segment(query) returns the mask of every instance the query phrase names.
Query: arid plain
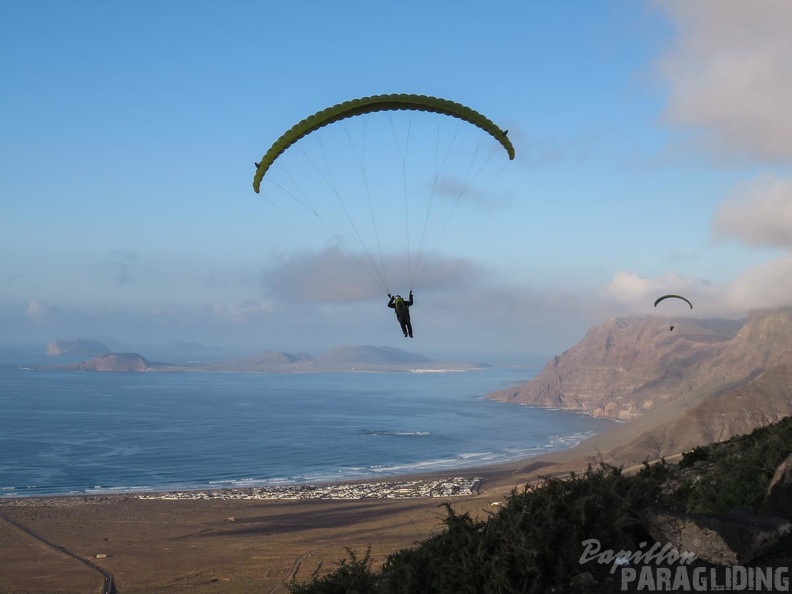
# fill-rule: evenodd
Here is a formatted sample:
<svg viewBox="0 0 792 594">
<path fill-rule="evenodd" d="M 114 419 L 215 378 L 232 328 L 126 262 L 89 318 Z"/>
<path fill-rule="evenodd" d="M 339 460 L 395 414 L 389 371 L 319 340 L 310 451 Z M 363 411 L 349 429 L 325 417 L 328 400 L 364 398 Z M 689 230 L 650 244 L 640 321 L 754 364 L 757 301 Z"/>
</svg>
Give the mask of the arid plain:
<svg viewBox="0 0 792 594">
<path fill-rule="evenodd" d="M 492 467 L 454 472 L 454 476 L 483 477 L 473 494 L 453 497 L 392 499 L 326 500 L 246 500 L 242 499 L 178 500 L 141 499 L 134 495 L 113 495 L 98 497 L 25 498 L 0 500 L 0 592 L 102 592 L 102 574 L 70 554 L 87 561 L 113 575 L 115 591 L 125 593 L 182 592 L 284 592 L 290 578 L 307 579 L 329 569 L 347 555 L 347 547 L 363 555 L 369 545 L 376 565 L 382 562 L 390 552 L 416 544 L 441 530 L 447 502 L 458 512 L 479 515 L 495 509 L 512 490 L 541 475 L 557 474 L 586 464 L 582 458 L 564 462 L 569 452 Z M 419 475 L 423 479 L 449 475 Z"/>
</svg>

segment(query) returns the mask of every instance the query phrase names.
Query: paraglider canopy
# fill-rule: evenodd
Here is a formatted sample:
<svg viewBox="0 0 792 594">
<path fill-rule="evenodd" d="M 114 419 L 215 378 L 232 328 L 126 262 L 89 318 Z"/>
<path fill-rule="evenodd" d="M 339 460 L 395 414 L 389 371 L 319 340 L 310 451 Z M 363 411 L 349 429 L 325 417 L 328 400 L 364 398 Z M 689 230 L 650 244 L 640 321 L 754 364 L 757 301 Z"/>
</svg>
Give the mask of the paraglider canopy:
<svg viewBox="0 0 792 594">
<path fill-rule="evenodd" d="M 303 119 L 281 134 L 256 163 L 252 189 L 266 195 L 268 204 L 284 197 L 306 211 L 322 231 L 303 235 L 314 245 L 323 237 L 332 238 L 359 267 L 390 296 L 393 281 L 413 291 L 423 274 L 430 275 L 429 261 L 439 256 L 438 247 L 459 205 L 473 204 L 499 194 L 498 168 L 515 158 L 515 150 L 506 132 L 486 116 L 462 104 L 443 98 L 413 94 L 380 94 L 334 104 Z"/>
<path fill-rule="evenodd" d="M 669 294 L 670 295 L 665 295 L 658 298 L 654 303 L 655 308 L 662 301 L 666 299 L 673 298 L 679 299 L 685 301 L 690 307 L 690 309 L 693 309 L 692 303 L 688 299 L 684 297 L 679 295 Z"/>
<path fill-rule="evenodd" d="M 274 161 L 287 149 L 299 140 L 314 131 L 335 122 L 363 114 L 381 111 L 389 111 L 412 110 L 438 113 L 461 119 L 482 129 L 496 139 L 507 152 L 510 160 L 514 160 L 515 152 L 512 144 L 507 136 L 507 132 L 500 129 L 488 118 L 474 110 L 456 102 L 436 97 L 412 94 L 387 94 L 366 97 L 344 102 L 322 110 L 308 117 L 296 124 L 279 138 L 256 165 L 256 172 L 254 177 L 253 186 L 256 193 L 260 191 L 260 184 L 265 174 Z"/>
</svg>

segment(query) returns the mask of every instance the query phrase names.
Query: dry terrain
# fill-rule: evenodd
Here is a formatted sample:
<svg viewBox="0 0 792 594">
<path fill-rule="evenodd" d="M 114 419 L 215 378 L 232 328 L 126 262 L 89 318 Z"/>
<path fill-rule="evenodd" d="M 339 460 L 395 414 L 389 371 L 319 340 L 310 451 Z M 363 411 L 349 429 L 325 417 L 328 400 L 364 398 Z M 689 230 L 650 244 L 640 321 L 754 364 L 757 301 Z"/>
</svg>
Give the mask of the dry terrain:
<svg viewBox="0 0 792 594">
<path fill-rule="evenodd" d="M 0 500 L 0 514 L 17 525 L 0 518 L 0 592 L 101 592 L 103 579 L 97 571 L 19 529 L 21 525 L 54 545 L 96 564 L 113 575 L 118 593 L 168 592 L 286 592 L 284 584 L 292 575 L 303 580 L 329 568 L 346 555 L 345 546 L 363 552 L 369 544 L 378 564 L 392 551 L 410 546 L 441 529 L 444 502 L 451 502 L 457 511 L 481 514 L 497 508 L 493 505 L 534 475 L 565 470 L 567 465 L 551 463 L 552 455 L 528 461 L 467 472 L 463 474 L 485 477 L 476 494 L 449 498 L 279 501 L 235 500 L 147 500 L 128 495 Z"/>
</svg>

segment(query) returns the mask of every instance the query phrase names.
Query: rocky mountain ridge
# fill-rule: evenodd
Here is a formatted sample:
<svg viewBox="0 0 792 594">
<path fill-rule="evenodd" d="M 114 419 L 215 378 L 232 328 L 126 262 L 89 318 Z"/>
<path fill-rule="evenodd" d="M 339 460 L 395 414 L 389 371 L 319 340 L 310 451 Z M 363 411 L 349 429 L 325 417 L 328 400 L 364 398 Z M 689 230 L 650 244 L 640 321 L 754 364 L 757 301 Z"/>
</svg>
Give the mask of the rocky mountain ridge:
<svg viewBox="0 0 792 594">
<path fill-rule="evenodd" d="M 581 342 L 548 362 L 542 372 L 528 383 L 487 395 L 490 399 L 547 407 L 554 407 L 630 421 L 578 446 L 578 451 L 595 447 L 613 462 L 632 463 L 676 454 L 695 446 L 726 439 L 792 414 L 792 308 L 752 311 L 744 322 L 729 320 L 687 320 L 671 331 L 663 318 L 614 318 L 592 328 Z"/>
</svg>

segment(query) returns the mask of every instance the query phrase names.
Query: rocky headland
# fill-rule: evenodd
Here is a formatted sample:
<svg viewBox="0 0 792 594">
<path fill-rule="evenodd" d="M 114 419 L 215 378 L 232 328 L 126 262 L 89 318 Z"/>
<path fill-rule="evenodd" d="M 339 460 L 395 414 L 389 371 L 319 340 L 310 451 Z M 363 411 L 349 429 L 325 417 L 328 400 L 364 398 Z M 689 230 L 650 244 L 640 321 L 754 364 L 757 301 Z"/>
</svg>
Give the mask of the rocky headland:
<svg viewBox="0 0 792 594">
<path fill-rule="evenodd" d="M 609 462 L 629 464 L 681 453 L 693 447 L 743 434 L 792 414 L 792 308 L 751 312 L 745 320 L 687 320 L 670 331 L 668 322 L 660 318 L 613 318 L 591 329 L 581 342 L 549 361 L 539 375 L 528 383 L 489 394 L 490 399 L 536 406 L 558 408 L 629 421 L 574 448 L 573 455 L 596 448 Z"/>
</svg>

